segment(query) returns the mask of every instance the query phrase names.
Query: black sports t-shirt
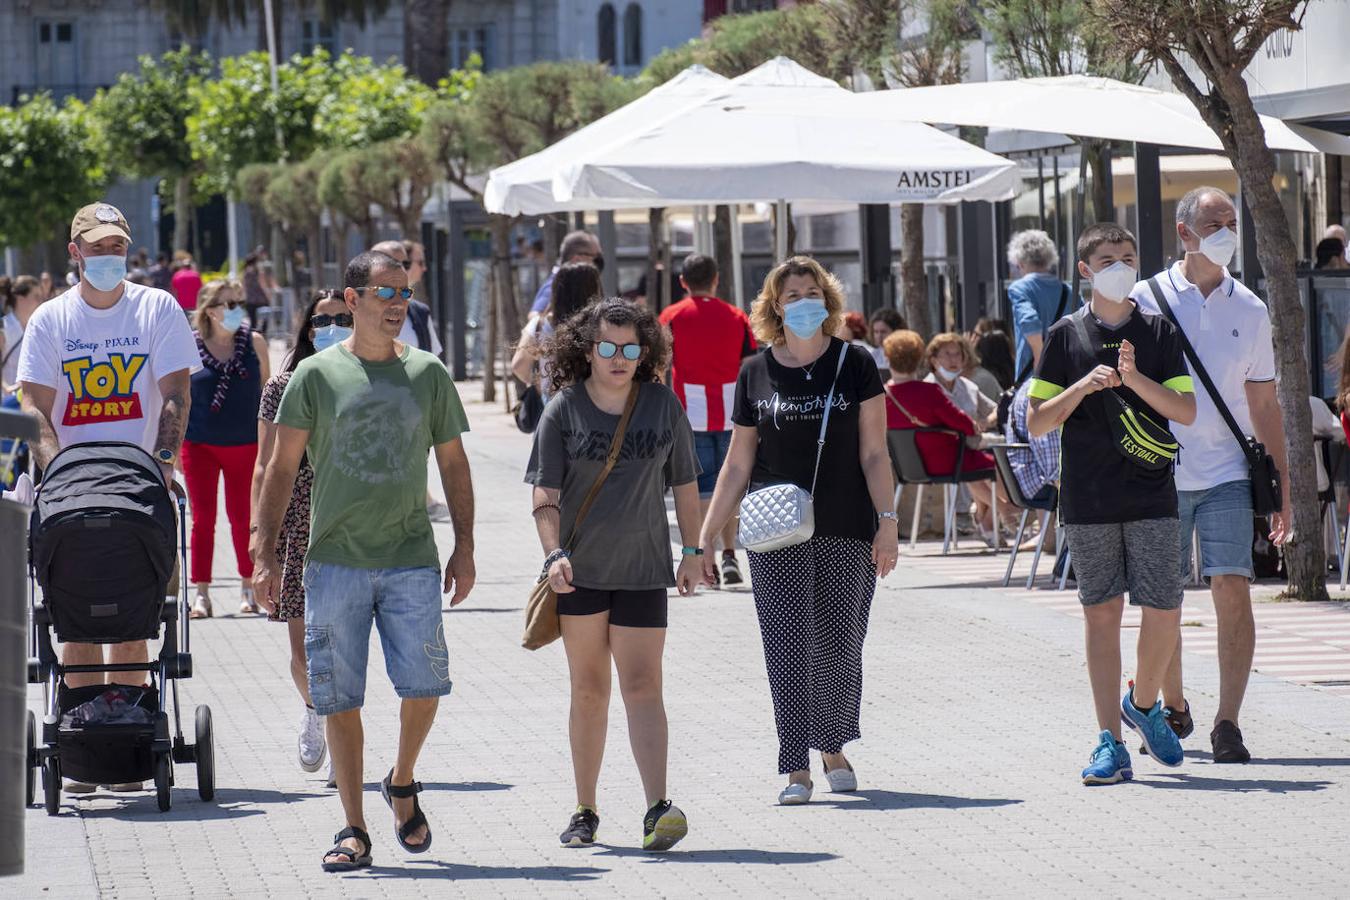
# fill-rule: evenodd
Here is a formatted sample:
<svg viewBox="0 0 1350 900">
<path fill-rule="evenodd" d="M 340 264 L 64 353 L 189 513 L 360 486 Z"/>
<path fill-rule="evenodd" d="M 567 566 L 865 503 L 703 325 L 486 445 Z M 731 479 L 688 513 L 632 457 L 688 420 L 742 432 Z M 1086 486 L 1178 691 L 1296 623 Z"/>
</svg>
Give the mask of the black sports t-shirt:
<svg viewBox="0 0 1350 900">
<path fill-rule="evenodd" d="M 834 338 L 825 352 L 811 367 L 789 367 L 778 363 L 769 349 L 745 361 L 736 384 L 734 424 L 757 428 L 759 438 L 750 491 L 775 484 L 792 483 L 811 490 L 821 419 L 841 353 L 847 353 L 838 377 L 814 499 L 815 535 L 872 541 L 876 531 L 876 517 L 860 461 L 860 407 L 863 402 L 881 394 L 882 386 L 875 362 L 868 351 Z"/>
<path fill-rule="evenodd" d="M 1176 518 L 1178 510 L 1172 467 L 1151 471 L 1126 459 L 1116 448 L 1109 416 L 1119 414 L 1119 407 L 1100 391 L 1084 398 L 1065 422 L 1062 429 L 1060 510 L 1063 521 L 1069 524 L 1117 523 L 1157 518 Z M 1134 345 L 1137 371 L 1164 386 L 1189 393 L 1194 391 L 1176 328 L 1164 317 L 1143 313 L 1136 306 L 1128 319 L 1114 327 L 1104 326 L 1087 306 L 1052 326 L 1029 394 L 1033 399 L 1048 400 L 1063 392 L 1101 364 L 1116 367 L 1121 341 L 1128 340 Z M 1114 389 L 1123 401 L 1161 426 L 1169 423 L 1126 386 Z M 1076 331 L 1074 319 L 1083 319 L 1094 353 L 1089 357 Z"/>
</svg>

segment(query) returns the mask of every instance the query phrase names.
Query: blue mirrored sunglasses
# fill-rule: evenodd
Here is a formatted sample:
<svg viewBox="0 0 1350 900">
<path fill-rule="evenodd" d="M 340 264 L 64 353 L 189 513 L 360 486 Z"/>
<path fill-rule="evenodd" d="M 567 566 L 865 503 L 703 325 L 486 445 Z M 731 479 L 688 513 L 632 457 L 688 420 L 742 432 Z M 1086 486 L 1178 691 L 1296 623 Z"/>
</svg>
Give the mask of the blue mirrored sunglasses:
<svg viewBox="0 0 1350 900">
<path fill-rule="evenodd" d="M 642 353 L 642 345 L 635 343 L 628 343 L 621 346 L 609 341 L 601 341 L 596 344 L 599 356 L 604 359 L 612 359 L 621 350 L 625 359 L 631 361 L 637 361 Z"/>
<path fill-rule="evenodd" d="M 361 287 L 352 289 L 358 292 L 364 292 L 368 291 L 373 293 L 380 299 L 384 301 L 388 301 L 392 300 L 397 296 L 404 300 L 410 300 L 413 296 L 413 290 L 409 288 L 398 289 L 387 287 Z"/>
</svg>

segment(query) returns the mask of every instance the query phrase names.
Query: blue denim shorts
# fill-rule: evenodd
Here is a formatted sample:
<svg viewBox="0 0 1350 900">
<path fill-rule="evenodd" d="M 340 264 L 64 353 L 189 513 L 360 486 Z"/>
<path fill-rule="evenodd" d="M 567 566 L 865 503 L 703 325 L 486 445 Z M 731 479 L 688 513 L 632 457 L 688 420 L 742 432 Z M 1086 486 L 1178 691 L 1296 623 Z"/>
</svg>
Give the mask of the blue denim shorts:
<svg viewBox="0 0 1350 900">
<path fill-rule="evenodd" d="M 320 562 L 307 562 L 304 569 L 305 607 L 305 641 L 310 698 L 318 715 L 328 715 L 363 706 L 371 625 L 373 620 L 379 633 L 388 676 L 400 698 L 422 698 L 448 695 L 452 689 L 442 615 L 441 574 L 433 567 L 367 569 Z"/>
<path fill-rule="evenodd" d="M 1202 576 L 1207 579 L 1217 575 L 1239 575 L 1253 579 L 1252 549 L 1254 534 L 1254 519 L 1250 480 L 1226 482 L 1202 491 L 1178 491 L 1182 579 L 1191 577 L 1192 533 L 1198 533 Z"/>
<path fill-rule="evenodd" d="M 701 499 L 708 499 L 712 496 L 717 479 L 729 449 L 732 433 L 728 431 L 694 432 L 694 450 L 701 471 L 697 480 Z"/>
</svg>

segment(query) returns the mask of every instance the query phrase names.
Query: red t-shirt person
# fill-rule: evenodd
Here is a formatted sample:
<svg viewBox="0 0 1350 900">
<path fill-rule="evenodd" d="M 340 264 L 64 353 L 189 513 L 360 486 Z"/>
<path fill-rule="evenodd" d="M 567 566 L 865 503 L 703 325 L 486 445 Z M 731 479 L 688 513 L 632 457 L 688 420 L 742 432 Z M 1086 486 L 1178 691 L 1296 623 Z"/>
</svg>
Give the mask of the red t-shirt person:
<svg viewBox="0 0 1350 900">
<path fill-rule="evenodd" d="M 172 275 L 171 282 L 172 290 L 180 306 L 187 311 L 192 311 L 196 309 L 198 295 L 203 285 L 202 277 L 190 264 L 181 268 Z"/>
<path fill-rule="evenodd" d="M 974 421 L 954 404 L 939 385 L 915 380 L 899 383 L 891 382 L 884 387 L 889 395 L 886 404 L 888 429 L 911 429 L 919 427 L 934 427 L 951 429 L 972 437 L 977 431 Z M 953 474 L 956 455 L 956 439 L 949 434 L 925 433 L 916 436 L 916 444 L 929 476 L 945 476 Z M 988 452 L 962 446 L 962 472 L 994 468 L 994 459 Z"/>
<path fill-rule="evenodd" d="M 692 295 L 662 311 L 659 320 L 671 330 L 673 346 L 671 386 L 685 408 L 692 429 L 696 432 L 721 432 L 730 430 L 736 383 L 743 358 L 754 353 L 756 346 L 748 318 L 743 311 L 716 297 L 700 295 Z"/>
</svg>

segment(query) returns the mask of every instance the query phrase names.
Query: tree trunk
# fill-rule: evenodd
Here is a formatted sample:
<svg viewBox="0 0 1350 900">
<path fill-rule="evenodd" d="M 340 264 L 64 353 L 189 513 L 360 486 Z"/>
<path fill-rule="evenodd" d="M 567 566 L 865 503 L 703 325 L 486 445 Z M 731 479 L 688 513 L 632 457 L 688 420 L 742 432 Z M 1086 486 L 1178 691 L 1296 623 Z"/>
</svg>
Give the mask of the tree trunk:
<svg viewBox="0 0 1350 900">
<path fill-rule="evenodd" d="M 904 312 L 909 329 L 913 330 L 926 340 L 932 336 L 924 261 L 924 234 L 923 229 L 924 205 L 915 203 L 901 204 L 901 255 L 900 270 Z"/>
<path fill-rule="evenodd" d="M 450 0 L 405 0 L 404 13 L 405 60 L 410 73 L 425 84 L 434 88 L 449 72 L 449 47 L 448 18 Z"/>
<path fill-rule="evenodd" d="M 174 219 L 174 230 L 171 251 L 184 250 L 188 248 L 190 221 L 188 211 L 191 204 L 191 176 L 184 174 L 175 179 L 173 207 Z"/>
<path fill-rule="evenodd" d="M 1105 141 L 1085 141 L 1080 142 L 1081 150 L 1091 171 L 1092 197 L 1092 223 L 1113 222 L 1115 217 L 1113 191 L 1106 163 L 1106 153 L 1109 146 Z M 1081 225 L 1085 226 L 1091 223 L 1086 220 Z"/>
<path fill-rule="evenodd" d="M 1258 258 L 1266 274 L 1278 379 L 1277 394 L 1282 412 L 1292 514 L 1289 538 L 1283 549 L 1288 578 L 1288 596 L 1301 600 L 1326 600 L 1326 563 L 1317 490 L 1311 422 L 1309 370 L 1304 350 L 1306 317 L 1300 301 L 1296 275 L 1296 253 L 1289 226 L 1273 184 L 1274 163 L 1258 121 L 1252 116 L 1257 132 L 1244 134 L 1245 122 L 1234 128 L 1240 150 L 1236 166 L 1255 225 Z"/>
<path fill-rule="evenodd" d="M 500 316 L 498 322 L 500 327 L 502 343 L 507 346 L 514 344 L 521 332 L 522 327 L 520 309 L 516 294 L 514 273 L 511 262 L 511 237 L 512 217 L 493 213 L 491 217 L 491 228 L 493 263 L 493 270 L 498 282 L 498 298 L 500 306 Z"/>
<path fill-rule="evenodd" d="M 719 272 L 719 295 L 735 305 L 736 299 L 736 283 L 741 273 L 736 270 L 733 256 L 732 219 L 730 207 L 726 205 L 717 205 L 714 212 L 713 235 L 714 256 Z"/>
</svg>

